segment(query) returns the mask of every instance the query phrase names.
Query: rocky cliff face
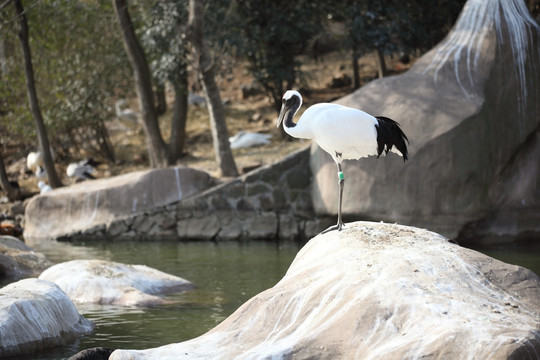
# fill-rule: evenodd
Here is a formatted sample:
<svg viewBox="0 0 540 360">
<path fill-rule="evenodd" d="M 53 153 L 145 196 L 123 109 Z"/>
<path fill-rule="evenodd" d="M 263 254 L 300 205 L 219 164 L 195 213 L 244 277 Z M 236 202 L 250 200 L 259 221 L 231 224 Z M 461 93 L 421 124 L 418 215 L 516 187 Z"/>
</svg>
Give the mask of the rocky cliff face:
<svg viewBox="0 0 540 360">
<path fill-rule="evenodd" d="M 540 83 L 536 80 L 540 69 L 539 27 L 530 16 L 524 2 L 516 0 L 470 1 L 465 6 L 455 27 L 444 41 L 425 55 L 405 74 L 373 82 L 337 102 L 378 115 L 388 116 L 399 122 L 411 141 L 410 161 L 405 164 L 393 153 L 384 159 L 371 158 L 346 162 L 344 168 L 346 178 L 344 213 L 351 216 L 421 225 L 430 224 L 430 228 L 455 236 L 464 223 L 486 216 L 498 201 L 490 201 L 488 191 L 500 178 L 504 170 L 512 167 L 516 160 L 516 153 L 538 126 L 540 117 Z M 311 165 L 314 177 L 313 197 L 315 210 L 320 214 L 335 214 L 337 206 L 336 168 L 329 156 L 320 149 L 313 147 Z M 525 201 L 519 204 L 520 210 L 534 217 L 540 223 L 539 212 L 530 206 L 532 197 L 537 197 L 537 188 L 522 194 Z M 520 182 L 506 175 L 507 187 L 520 186 Z M 522 228 L 514 228 L 519 232 L 528 231 Z"/>
<path fill-rule="evenodd" d="M 279 358 L 312 359 L 488 359 L 536 359 L 540 353 L 540 279 L 529 270 L 501 262 L 451 243 L 440 235 L 417 228 L 379 223 L 357 222 L 347 224 L 343 232 L 333 231 L 313 238 L 299 253 L 282 280 L 272 288 L 253 297 L 222 323 L 202 336 L 186 342 L 145 350 L 117 350 L 111 355 L 110 360 L 169 359 L 185 358 L 208 359 L 246 359 Z"/>
</svg>

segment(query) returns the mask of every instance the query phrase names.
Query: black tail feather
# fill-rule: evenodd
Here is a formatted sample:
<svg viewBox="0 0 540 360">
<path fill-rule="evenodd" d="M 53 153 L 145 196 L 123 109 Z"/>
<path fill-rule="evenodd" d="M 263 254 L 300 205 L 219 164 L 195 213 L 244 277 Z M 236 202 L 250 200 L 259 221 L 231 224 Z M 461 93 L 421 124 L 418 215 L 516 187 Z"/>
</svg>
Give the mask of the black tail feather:
<svg viewBox="0 0 540 360">
<path fill-rule="evenodd" d="M 408 150 L 405 141 L 409 142 L 408 138 L 401 129 L 399 123 L 386 117 L 378 116 L 376 118 L 378 121 L 377 132 L 378 158 L 384 150 L 386 155 L 392 148 L 394 146 L 400 151 L 405 162 L 408 158 Z"/>
</svg>

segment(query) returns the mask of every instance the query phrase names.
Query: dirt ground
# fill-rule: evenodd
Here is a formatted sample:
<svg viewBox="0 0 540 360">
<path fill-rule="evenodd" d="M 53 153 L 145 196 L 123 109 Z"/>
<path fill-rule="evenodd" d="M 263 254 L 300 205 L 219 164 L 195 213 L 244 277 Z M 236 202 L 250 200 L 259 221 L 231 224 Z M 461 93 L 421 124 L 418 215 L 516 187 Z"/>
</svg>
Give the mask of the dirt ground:
<svg viewBox="0 0 540 360">
<path fill-rule="evenodd" d="M 252 85 L 253 81 L 248 72 L 245 63 L 240 62 L 233 67 L 231 73 L 217 79 L 222 98 L 226 103 L 226 119 L 230 137 L 242 130 L 272 135 L 270 144 L 250 148 L 234 149 L 233 154 L 240 174 L 252 168 L 272 163 L 296 150 L 307 146 L 307 141 L 282 137 L 275 124 L 278 115 L 267 95 L 258 95 L 244 99 L 241 92 L 242 87 Z M 299 114 L 311 104 L 335 100 L 353 91 L 352 86 L 330 87 L 331 79 L 341 77 L 345 74 L 351 78 L 353 73 L 349 53 L 331 53 L 316 61 L 307 57 L 302 60 L 305 77 L 303 84 L 298 87 L 310 89 L 308 94 L 304 93 L 304 104 Z M 111 119 L 108 126 L 117 159 L 115 164 L 104 163 L 98 167 L 96 177 L 107 177 L 148 168 L 144 135 L 140 125 L 123 123 L 116 119 Z M 203 170 L 215 177 L 219 176 L 213 148 L 206 106 L 189 106 L 186 134 L 186 155 L 178 161 L 178 165 L 187 166 Z M 6 156 L 5 161 L 10 180 L 17 180 L 25 193 L 38 193 L 37 180 L 33 175 L 24 172 L 25 159 L 11 159 Z M 360 61 L 360 67 L 362 84 L 377 77 L 375 54 L 364 56 Z M 168 94 L 168 111 L 159 119 L 164 139 L 168 140 L 172 105 L 172 94 Z M 399 63 L 396 57 L 387 57 L 387 68 L 394 73 L 405 70 L 407 66 Z M 71 184 L 74 180 L 66 178 L 65 171 L 69 161 L 57 162 L 57 169 L 65 184 Z M 129 102 L 132 109 L 137 109 L 137 100 L 132 98 Z M 5 201 L 5 193 L 0 192 L 0 202 Z M 81 154 L 82 159 L 93 154 Z"/>
</svg>

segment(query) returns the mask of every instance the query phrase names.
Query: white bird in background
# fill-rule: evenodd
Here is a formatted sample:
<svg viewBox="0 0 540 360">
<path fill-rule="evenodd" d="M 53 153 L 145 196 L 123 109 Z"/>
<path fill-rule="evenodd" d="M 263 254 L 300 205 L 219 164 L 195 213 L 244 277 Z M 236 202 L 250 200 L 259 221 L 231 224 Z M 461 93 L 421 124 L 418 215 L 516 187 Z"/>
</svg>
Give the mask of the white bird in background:
<svg viewBox="0 0 540 360">
<path fill-rule="evenodd" d="M 47 178 L 46 170 L 40 165 L 38 165 L 35 171 L 35 175 L 38 180 L 46 180 Z"/>
<path fill-rule="evenodd" d="M 41 152 L 37 151 L 39 152 L 30 152 L 27 156 L 27 168 L 34 172 L 36 172 L 38 166 L 42 166 L 43 168 L 43 160 Z"/>
<path fill-rule="evenodd" d="M 268 144 L 270 142 L 271 134 L 266 134 L 251 132 L 241 131 L 229 138 L 230 145 L 231 149 L 244 148 L 262 145 Z"/>
<path fill-rule="evenodd" d="M 87 180 L 96 179 L 92 174 L 95 172 L 95 168 L 99 163 L 90 158 L 91 159 L 86 159 L 76 163 L 70 163 L 67 168 L 66 173 L 68 177 L 75 177 L 77 182 Z"/>
<path fill-rule="evenodd" d="M 394 151 L 394 145 L 403 157 L 404 161 L 408 159 L 408 152 L 406 143 L 408 139 L 401 129 L 398 123 L 386 117 L 375 117 L 360 110 L 337 104 L 327 103 L 319 103 L 308 108 L 296 123 L 293 122 L 293 117 L 302 105 L 302 98 L 299 92 L 294 90 L 287 90 L 282 99 L 282 107 L 277 122 L 277 128 L 283 123 L 285 132 L 294 137 L 314 140 L 321 148 L 331 155 L 337 165 L 338 170 L 339 188 L 338 220 L 336 225 L 331 227 L 324 231 L 336 230 L 340 231 L 344 225 L 341 214 L 344 183 L 344 177 L 341 166 L 342 161 L 346 159 L 357 159 L 373 155 L 380 156 L 383 152 Z"/>
<path fill-rule="evenodd" d="M 116 115 L 120 120 L 124 120 L 129 122 L 135 124 L 138 122 L 138 113 L 133 110 L 129 108 L 126 108 L 127 104 L 126 100 L 122 99 L 120 99 L 115 103 L 115 107 Z"/>
<path fill-rule="evenodd" d="M 198 106 L 196 107 L 201 107 L 206 106 L 206 99 L 204 96 L 198 95 L 190 91 L 188 95 L 188 104 Z"/>
<path fill-rule="evenodd" d="M 43 157 L 41 151 L 35 152 L 30 152 L 27 157 L 27 168 L 32 171 L 33 171 L 37 179 L 42 180 L 46 179 L 47 176 L 45 171 Z M 55 153 L 50 149 L 53 162 L 55 159 Z"/>
<path fill-rule="evenodd" d="M 51 186 L 47 184 L 43 181 L 39 181 L 38 183 L 38 187 L 40 190 L 40 194 L 44 194 L 53 190 Z"/>
</svg>

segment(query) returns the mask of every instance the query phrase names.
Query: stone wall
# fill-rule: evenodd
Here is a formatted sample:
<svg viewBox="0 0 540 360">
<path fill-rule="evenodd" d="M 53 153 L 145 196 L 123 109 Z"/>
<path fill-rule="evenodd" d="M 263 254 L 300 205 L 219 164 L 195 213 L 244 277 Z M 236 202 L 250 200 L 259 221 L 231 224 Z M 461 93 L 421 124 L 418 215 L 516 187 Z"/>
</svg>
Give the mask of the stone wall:
<svg viewBox="0 0 540 360">
<path fill-rule="evenodd" d="M 301 240 L 312 237 L 331 223 L 335 219 L 317 218 L 313 210 L 311 198 L 311 172 L 309 166 L 309 147 L 294 153 L 277 163 L 268 165 L 225 183 L 220 184 L 189 198 L 127 217 L 116 219 L 105 225 L 95 227 L 59 238 L 59 240 L 73 240 L 103 237 L 110 239 L 146 239 L 150 238 L 192 240 L 211 240 L 215 241 L 248 239 L 253 240 Z"/>
</svg>

